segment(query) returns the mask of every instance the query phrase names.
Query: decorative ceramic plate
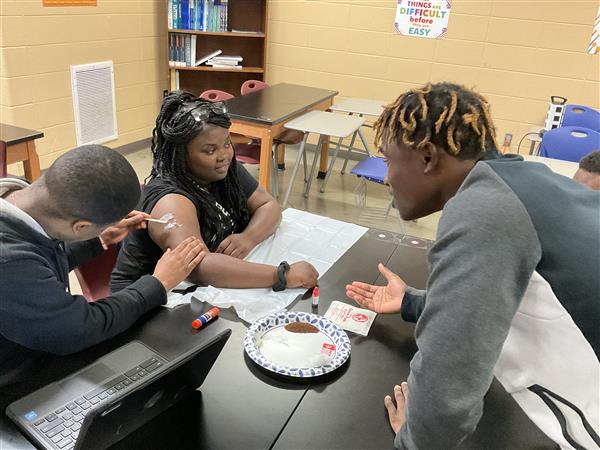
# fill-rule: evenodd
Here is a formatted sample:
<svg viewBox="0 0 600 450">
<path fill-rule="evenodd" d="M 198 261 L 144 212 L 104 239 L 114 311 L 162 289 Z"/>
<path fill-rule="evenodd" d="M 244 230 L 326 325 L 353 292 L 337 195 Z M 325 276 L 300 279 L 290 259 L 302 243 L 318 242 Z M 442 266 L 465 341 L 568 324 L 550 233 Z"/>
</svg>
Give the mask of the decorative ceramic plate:
<svg viewBox="0 0 600 450">
<path fill-rule="evenodd" d="M 318 315 L 302 312 L 285 311 L 272 314 L 255 321 L 246 332 L 244 339 L 244 348 L 249 357 L 260 366 L 268 370 L 282 375 L 302 378 L 319 376 L 329 373 L 343 365 L 350 356 L 351 346 L 349 339 L 344 330 L 328 319 Z"/>
</svg>

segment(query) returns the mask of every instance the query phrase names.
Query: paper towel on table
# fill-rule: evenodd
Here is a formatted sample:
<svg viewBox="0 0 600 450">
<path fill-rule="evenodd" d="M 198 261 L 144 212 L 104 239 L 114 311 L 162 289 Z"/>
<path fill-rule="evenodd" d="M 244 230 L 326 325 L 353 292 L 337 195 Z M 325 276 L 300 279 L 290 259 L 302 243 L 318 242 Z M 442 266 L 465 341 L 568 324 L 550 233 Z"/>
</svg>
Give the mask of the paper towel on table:
<svg viewBox="0 0 600 450">
<path fill-rule="evenodd" d="M 298 210 L 288 208 L 283 213 L 283 220 L 275 233 L 252 250 L 245 261 L 277 266 L 283 260 L 293 263 L 304 260 L 312 264 L 321 276 L 366 232 L 367 228 Z M 252 322 L 270 313 L 285 309 L 299 295 L 304 293 L 306 289 L 287 289 L 281 292 L 275 292 L 270 288 L 246 289 L 233 289 L 217 288 L 210 286 L 193 288 L 192 283 L 184 282 L 177 286 L 168 296 L 166 307 L 172 308 L 181 304 L 190 303 L 192 298 L 223 308 L 233 307 L 240 318 L 247 322 Z"/>
</svg>

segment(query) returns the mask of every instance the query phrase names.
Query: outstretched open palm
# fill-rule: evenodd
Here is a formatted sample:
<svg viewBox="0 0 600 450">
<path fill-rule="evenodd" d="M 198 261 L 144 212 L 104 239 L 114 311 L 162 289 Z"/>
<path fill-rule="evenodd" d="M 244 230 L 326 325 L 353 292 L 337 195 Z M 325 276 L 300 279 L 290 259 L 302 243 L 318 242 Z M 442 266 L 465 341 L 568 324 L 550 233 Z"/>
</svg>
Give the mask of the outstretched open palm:
<svg viewBox="0 0 600 450">
<path fill-rule="evenodd" d="M 400 312 L 403 298 L 407 285 L 402 279 L 380 263 L 378 266 L 380 272 L 386 278 L 388 282 L 386 286 L 377 286 L 355 281 L 351 284 L 346 286 L 346 295 L 351 299 L 355 301 L 363 307 L 378 313 L 396 313 Z"/>
</svg>

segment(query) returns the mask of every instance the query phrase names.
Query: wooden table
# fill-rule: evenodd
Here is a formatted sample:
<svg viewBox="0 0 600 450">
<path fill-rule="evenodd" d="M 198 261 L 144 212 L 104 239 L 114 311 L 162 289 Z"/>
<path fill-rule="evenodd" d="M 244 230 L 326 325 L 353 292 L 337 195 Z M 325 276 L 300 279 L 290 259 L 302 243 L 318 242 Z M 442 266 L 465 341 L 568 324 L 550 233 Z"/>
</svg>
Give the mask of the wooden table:
<svg viewBox="0 0 600 450">
<path fill-rule="evenodd" d="M 40 165 L 38 156 L 35 145 L 35 139 L 41 138 L 45 135 L 41 132 L 0 123 L 0 141 L 6 142 L 7 146 L 7 164 L 10 165 L 18 162 L 22 162 L 26 178 L 30 181 L 35 181 L 40 175 Z"/>
<path fill-rule="evenodd" d="M 298 116 L 312 110 L 326 110 L 333 104 L 333 97 L 339 93 L 334 91 L 285 83 L 280 83 L 259 91 L 231 99 L 226 102 L 232 121 L 231 132 L 261 139 L 259 183 L 265 189 L 269 189 L 271 158 L 273 139 L 283 131 L 285 123 Z M 327 145 L 321 154 L 319 175 L 323 178 L 327 169 L 328 153 Z"/>
</svg>

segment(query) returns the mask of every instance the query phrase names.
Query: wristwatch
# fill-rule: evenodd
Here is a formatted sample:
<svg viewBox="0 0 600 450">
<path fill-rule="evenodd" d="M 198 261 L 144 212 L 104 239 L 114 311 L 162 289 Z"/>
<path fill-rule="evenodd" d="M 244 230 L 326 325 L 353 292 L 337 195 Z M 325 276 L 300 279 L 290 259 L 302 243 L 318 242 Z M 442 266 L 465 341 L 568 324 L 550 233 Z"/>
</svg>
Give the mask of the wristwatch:
<svg viewBox="0 0 600 450">
<path fill-rule="evenodd" d="M 286 261 L 282 261 L 279 265 L 277 269 L 277 276 L 278 280 L 272 287 L 273 291 L 277 292 L 285 290 L 287 286 L 287 282 L 285 274 L 290 270 L 290 265 Z"/>
</svg>

